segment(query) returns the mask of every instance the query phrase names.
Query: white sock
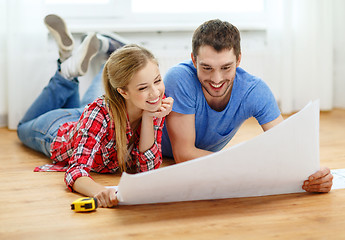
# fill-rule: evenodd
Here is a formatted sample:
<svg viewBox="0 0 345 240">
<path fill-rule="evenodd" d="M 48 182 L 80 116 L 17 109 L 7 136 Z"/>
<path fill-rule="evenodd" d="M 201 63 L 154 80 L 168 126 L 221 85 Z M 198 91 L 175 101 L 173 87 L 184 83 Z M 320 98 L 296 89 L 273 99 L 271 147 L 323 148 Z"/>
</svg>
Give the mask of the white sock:
<svg viewBox="0 0 345 240">
<path fill-rule="evenodd" d="M 70 57 L 61 64 L 61 68 L 60 72 L 63 77 L 71 80 L 76 77 L 85 75 L 88 69 L 89 64 L 92 59 L 97 53 L 98 52 L 100 47 L 100 43 L 95 33 L 92 33 L 87 36 L 82 43 L 76 52 Z"/>
<path fill-rule="evenodd" d="M 66 63 L 67 60 L 63 62 L 60 66 L 60 72 L 61 76 L 65 78 L 66 79 L 70 80 L 75 79 L 73 78 L 80 76 L 74 71 L 70 71 L 71 67 L 67 62 L 67 66 Z"/>
<path fill-rule="evenodd" d="M 100 49 L 99 51 L 103 53 L 107 53 L 107 52 L 109 48 L 109 39 L 99 34 L 97 34 L 97 38 L 99 39 L 100 43 Z"/>
</svg>

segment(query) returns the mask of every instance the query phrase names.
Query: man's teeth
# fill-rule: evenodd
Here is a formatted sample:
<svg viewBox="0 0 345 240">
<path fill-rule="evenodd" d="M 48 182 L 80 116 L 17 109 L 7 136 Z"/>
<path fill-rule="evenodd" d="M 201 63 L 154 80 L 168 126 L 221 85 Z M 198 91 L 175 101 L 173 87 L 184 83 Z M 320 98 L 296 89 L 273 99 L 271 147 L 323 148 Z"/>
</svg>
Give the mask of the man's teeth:
<svg viewBox="0 0 345 240">
<path fill-rule="evenodd" d="M 154 100 L 148 101 L 147 102 L 151 103 L 155 103 L 159 101 L 159 96 L 158 98 Z"/>
<path fill-rule="evenodd" d="M 221 87 L 223 83 L 219 84 L 212 84 L 211 82 L 211 86 L 215 88 L 217 88 Z"/>
</svg>

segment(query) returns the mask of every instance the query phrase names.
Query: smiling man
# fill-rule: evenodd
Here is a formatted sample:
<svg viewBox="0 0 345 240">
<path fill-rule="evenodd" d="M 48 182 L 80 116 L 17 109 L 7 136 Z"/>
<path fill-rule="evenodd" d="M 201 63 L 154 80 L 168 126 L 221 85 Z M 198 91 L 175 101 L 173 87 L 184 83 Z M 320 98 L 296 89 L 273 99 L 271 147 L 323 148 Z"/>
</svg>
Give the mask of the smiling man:
<svg viewBox="0 0 345 240">
<path fill-rule="evenodd" d="M 165 76 L 166 95 L 174 99 L 173 109 L 166 119 L 166 126 L 163 130 L 162 151 L 164 156 L 173 157 L 177 163 L 197 158 L 221 150 L 233 137 L 245 120 L 254 116 L 265 132 L 283 121 L 279 108 L 271 91 L 264 81 L 248 73 L 239 67 L 241 60 L 240 34 L 237 28 L 229 23 L 217 19 L 205 22 L 195 30 L 192 40 L 192 49 L 191 60 L 178 64 L 170 69 Z M 332 185 L 332 176 L 328 168 L 323 168 L 308 178 L 302 187 L 307 191 L 314 192 L 329 192 Z"/>
</svg>

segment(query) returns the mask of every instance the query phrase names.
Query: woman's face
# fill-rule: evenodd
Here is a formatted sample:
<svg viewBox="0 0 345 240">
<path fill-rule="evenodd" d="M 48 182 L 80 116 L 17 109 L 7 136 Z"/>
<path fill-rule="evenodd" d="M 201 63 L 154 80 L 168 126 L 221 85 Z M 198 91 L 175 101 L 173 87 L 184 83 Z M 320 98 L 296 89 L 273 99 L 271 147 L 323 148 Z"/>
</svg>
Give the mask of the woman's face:
<svg viewBox="0 0 345 240">
<path fill-rule="evenodd" d="M 134 111 L 136 107 L 138 110 L 145 110 L 150 112 L 154 112 L 159 110 L 163 96 L 165 91 L 165 87 L 160 74 L 159 69 L 156 63 L 149 60 L 146 65 L 142 69 L 135 73 L 132 79 L 128 85 L 126 89 L 122 89 L 120 93 L 126 100 L 127 108 L 132 108 Z"/>
</svg>

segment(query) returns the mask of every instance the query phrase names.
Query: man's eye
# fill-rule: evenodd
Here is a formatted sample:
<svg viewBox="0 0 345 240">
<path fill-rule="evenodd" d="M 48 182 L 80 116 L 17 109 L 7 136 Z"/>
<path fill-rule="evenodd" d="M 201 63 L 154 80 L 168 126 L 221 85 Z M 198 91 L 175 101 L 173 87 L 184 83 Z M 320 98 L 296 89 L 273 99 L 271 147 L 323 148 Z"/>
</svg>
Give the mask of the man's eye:
<svg viewBox="0 0 345 240">
<path fill-rule="evenodd" d="M 212 68 L 206 67 L 202 68 L 206 71 L 208 71 L 212 70 Z"/>
</svg>

